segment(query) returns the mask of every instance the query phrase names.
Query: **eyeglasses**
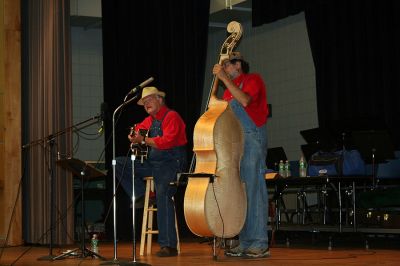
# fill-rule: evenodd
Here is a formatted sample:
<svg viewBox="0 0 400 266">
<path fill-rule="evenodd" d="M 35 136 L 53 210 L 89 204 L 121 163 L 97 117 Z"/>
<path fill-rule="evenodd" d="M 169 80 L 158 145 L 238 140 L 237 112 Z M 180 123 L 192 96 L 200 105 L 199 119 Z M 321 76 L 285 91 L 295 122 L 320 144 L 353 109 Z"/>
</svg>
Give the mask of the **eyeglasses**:
<svg viewBox="0 0 400 266">
<path fill-rule="evenodd" d="M 147 98 L 143 100 L 143 104 L 145 105 L 150 102 L 154 101 L 157 97 L 153 95 L 154 96 L 150 96 L 146 97 Z"/>
</svg>

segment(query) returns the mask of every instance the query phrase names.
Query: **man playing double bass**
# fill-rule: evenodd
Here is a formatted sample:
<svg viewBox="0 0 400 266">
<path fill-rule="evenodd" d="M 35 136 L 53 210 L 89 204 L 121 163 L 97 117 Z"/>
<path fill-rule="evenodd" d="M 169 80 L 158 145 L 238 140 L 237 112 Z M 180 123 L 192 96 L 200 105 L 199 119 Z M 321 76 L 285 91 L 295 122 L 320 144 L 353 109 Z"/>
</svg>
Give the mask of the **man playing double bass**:
<svg viewBox="0 0 400 266">
<path fill-rule="evenodd" d="M 245 257 L 254 258 L 269 257 L 269 252 L 267 227 L 268 217 L 268 199 L 267 190 L 264 178 L 265 162 L 267 150 L 267 137 L 266 124 L 269 111 L 266 98 L 266 87 L 261 77 L 257 74 L 249 74 L 249 64 L 244 59 L 239 52 L 232 52 L 227 60 L 222 61 L 221 64 L 215 64 L 213 68 L 213 73 L 223 84 L 226 89 L 223 95 L 223 99 L 229 102 L 230 106 L 243 129 L 244 137 L 244 147 L 243 156 L 240 163 L 240 176 L 246 187 L 247 201 L 247 213 L 244 225 L 239 234 L 239 245 L 229 250 L 224 251 L 226 256 L 235 257 Z"/>
</svg>

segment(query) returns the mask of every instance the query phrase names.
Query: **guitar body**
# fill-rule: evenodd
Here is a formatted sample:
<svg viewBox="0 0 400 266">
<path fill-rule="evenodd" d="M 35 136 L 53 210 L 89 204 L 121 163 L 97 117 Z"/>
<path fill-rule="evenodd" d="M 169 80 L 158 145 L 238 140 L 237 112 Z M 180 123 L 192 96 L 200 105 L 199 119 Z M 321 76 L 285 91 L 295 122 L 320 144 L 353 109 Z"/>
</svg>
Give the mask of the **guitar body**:
<svg viewBox="0 0 400 266">
<path fill-rule="evenodd" d="M 195 234 L 199 236 L 205 236 L 232 237 L 238 234 L 243 226 L 246 218 L 247 204 L 246 195 L 244 185 L 240 179 L 240 161 L 243 151 L 243 135 L 241 126 L 226 101 L 221 101 L 214 99 L 210 103 L 208 111 L 200 117 L 196 124 L 194 132 L 194 151 L 196 154 L 196 164 L 195 173 L 212 173 L 216 175 L 213 183 L 210 183 L 209 178 L 189 177 L 184 200 L 184 213 L 186 222 L 190 230 Z"/>
<path fill-rule="evenodd" d="M 138 156 L 143 157 L 147 159 L 148 151 L 148 146 L 143 144 L 132 143 L 131 146 L 131 150 L 134 155 L 138 157 Z"/>
<path fill-rule="evenodd" d="M 143 144 L 135 143 L 131 143 L 130 148 L 132 152 L 133 155 L 142 159 L 147 159 L 149 148 L 147 145 Z M 140 134 L 140 135 L 148 137 L 148 130 L 141 129 L 136 132 L 135 128 L 136 126 L 135 127 L 131 127 L 130 131 L 130 135 Z"/>
</svg>

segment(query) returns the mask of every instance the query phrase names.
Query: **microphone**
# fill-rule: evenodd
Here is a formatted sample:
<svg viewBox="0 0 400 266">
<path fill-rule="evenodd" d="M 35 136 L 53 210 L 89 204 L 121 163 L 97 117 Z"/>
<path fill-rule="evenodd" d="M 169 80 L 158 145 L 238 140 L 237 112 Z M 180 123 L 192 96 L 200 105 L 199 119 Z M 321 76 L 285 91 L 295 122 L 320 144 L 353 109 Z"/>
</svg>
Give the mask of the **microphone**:
<svg viewBox="0 0 400 266">
<path fill-rule="evenodd" d="M 151 77 L 150 78 L 144 81 L 139 85 L 133 88 L 128 94 L 129 95 L 134 94 L 139 90 L 151 83 L 154 79 L 155 78 Z"/>
<path fill-rule="evenodd" d="M 101 120 L 101 124 L 98 130 L 98 134 L 100 134 L 101 135 L 104 131 L 104 121 L 106 120 L 108 112 L 108 107 L 107 103 L 103 102 L 100 107 L 101 109 L 99 119 L 100 122 Z"/>
<path fill-rule="evenodd" d="M 98 134 L 101 135 L 102 135 L 102 134 L 104 130 L 104 123 L 105 122 L 101 121 L 101 125 L 98 130 Z"/>
</svg>

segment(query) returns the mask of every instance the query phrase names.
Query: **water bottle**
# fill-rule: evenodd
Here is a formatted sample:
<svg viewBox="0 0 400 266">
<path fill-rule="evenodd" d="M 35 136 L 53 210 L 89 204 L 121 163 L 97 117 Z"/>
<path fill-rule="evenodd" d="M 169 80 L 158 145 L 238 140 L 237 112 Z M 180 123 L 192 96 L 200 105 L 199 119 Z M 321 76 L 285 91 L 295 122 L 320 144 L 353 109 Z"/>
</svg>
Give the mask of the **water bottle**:
<svg viewBox="0 0 400 266">
<path fill-rule="evenodd" d="M 306 177 L 307 175 L 307 171 L 306 162 L 303 156 L 302 155 L 299 161 L 299 176 L 302 177 Z"/>
<path fill-rule="evenodd" d="M 99 254 L 98 251 L 98 236 L 97 234 L 93 234 L 91 241 L 91 249 L 94 253 Z M 97 258 L 97 256 L 93 256 L 96 258 Z"/>
<path fill-rule="evenodd" d="M 286 177 L 285 172 L 283 160 L 280 160 L 279 165 L 279 172 L 278 172 L 281 177 Z"/>
<path fill-rule="evenodd" d="M 291 175 L 290 164 L 288 160 L 286 160 L 284 167 L 285 175 L 286 177 L 290 177 Z"/>
</svg>

